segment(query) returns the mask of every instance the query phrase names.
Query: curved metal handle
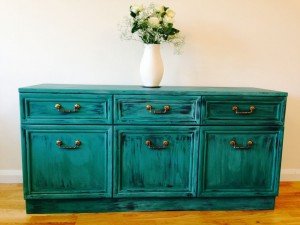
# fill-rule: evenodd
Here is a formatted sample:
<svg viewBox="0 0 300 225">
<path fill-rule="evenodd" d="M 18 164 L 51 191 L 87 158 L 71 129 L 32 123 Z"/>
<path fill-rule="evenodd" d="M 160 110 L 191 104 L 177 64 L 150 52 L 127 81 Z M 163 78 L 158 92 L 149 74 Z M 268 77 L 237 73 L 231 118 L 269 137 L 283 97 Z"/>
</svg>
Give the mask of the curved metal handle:
<svg viewBox="0 0 300 225">
<path fill-rule="evenodd" d="M 169 145 L 169 141 L 165 140 L 163 141 L 163 145 L 161 146 L 154 146 L 151 140 L 146 140 L 145 144 L 149 147 L 147 148 L 159 150 L 164 149 L 166 149 Z"/>
<path fill-rule="evenodd" d="M 245 146 L 241 146 L 237 144 L 236 140 L 232 140 L 231 139 L 230 144 L 234 149 L 248 149 L 252 148 L 252 147 L 254 143 L 252 140 L 248 140 L 247 145 Z"/>
<path fill-rule="evenodd" d="M 165 114 L 170 111 L 171 107 L 169 105 L 165 105 L 163 110 L 154 110 L 152 106 L 150 105 L 146 105 L 146 109 L 151 113 L 156 114 Z"/>
<path fill-rule="evenodd" d="M 256 107 L 252 105 L 249 107 L 249 111 L 238 111 L 239 109 L 237 105 L 234 105 L 232 108 L 232 109 L 235 113 L 236 114 L 252 114 L 254 112 L 255 108 Z"/>
<path fill-rule="evenodd" d="M 56 105 L 55 103 L 55 108 L 60 112 L 67 113 L 71 113 L 78 112 L 81 107 L 79 104 L 75 104 L 73 110 L 64 109 L 64 108 L 61 104 L 57 103 Z"/>
<path fill-rule="evenodd" d="M 76 145 L 72 146 L 67 146 L 63 144 L 62 140 L 57 140 L 56 143 L 57 146 L 62 149 L 75 149 L 79 148 L 80 144 L 81 146 L 81 142 L 80 140 L 76 140 L 74 144 Z"/>
</svg>

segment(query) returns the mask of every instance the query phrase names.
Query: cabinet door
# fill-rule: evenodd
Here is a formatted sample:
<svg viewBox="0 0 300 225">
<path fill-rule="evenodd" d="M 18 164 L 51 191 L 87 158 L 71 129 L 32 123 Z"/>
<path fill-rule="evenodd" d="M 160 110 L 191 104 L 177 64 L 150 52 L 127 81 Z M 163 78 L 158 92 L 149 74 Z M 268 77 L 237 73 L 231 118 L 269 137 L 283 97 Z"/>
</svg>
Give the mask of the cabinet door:
<svg viewBox="0 0 300 225">
<path fill-rule="evenodd" d="M 115 160 L 115 168 L 114 196 L 119 197 L 175 197 L 180 196 L 191 197 L 196 195 L 196 170 L 198 155 L 198 140 L 199 136 L 198 127 L 158 127 L 120 126 L 116 129 Z"/>
<path fill-rule="evenodd" d="M 278 188 L 281 155 L 282 137 L 282 128 L 278 127 L 218 127 L 215 126 L 211 127 L 203 127 L 201 133 L 201 153 L 199 183 L 199 196 L 273 196 L 277 194 Z"/>
<path fill-rule="evenodd" d="M 107 197 L 111 197 L 111 154 L 112 150 L 111 139 L 111 128 L 107 126 L 94 126 L 90 127 L 84 126 L 62 126 L 61 128 L 57 126 L 26 126 L 24 132 L 27 147 L 22 150 L 26 169 L 24 174 L 25 178 L 25 196 L 27 199 L 34 198 L 50 198 Z"/>
</svg>

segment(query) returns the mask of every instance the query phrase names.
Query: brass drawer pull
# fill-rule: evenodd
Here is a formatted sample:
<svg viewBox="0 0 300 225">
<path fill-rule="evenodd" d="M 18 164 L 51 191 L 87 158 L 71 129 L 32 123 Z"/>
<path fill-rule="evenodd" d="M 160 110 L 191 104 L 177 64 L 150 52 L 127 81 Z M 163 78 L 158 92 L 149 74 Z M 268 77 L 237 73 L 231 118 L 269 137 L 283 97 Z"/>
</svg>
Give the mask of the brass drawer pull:
<svg viewBox="0 0 300 225">
<path fill-rule="evenodd" d="M 78 112 L 81 107 L 79 104 L 75 104 L 74 107 L 74 109 L 72 110 L 64 109 L 64 108 L 61 104 L 57 103 L 56 105 L 55 103 L 55 107 L 59 112 L 68 113 Z"/>
<path fill-rule="evenodd" d="M 171 107 L 169 105 L 165 105 L 163 110 L 154 110 L 152 106 L 151 105 L 147 105 L 146 108 L 150 113 L 157 114 L 165 114 L 170 111 Z"/>
<path fill-rule="evenodd" d="M 149 147 L 147 148 L 159 150 L 164 149 L 166 149 L 169 145 L 169 141 L 164 140 L 163 143 L 163 145 L 161 146 L 154 146 L 151 140 L 146 140 L 145 144 Z"/>
<path fill-rule="evenodd" d="M 81 142 L 80 140 L 76 140 L 74 144 L 76 145 L 72 146 L 67 146 L 63 144 L 62 140 L 57 140 L 56 143 L 57 146 L 62 149 L 75 149 L 79 148 L 80 144 L 81 146 Z"/>
<path fill-rule="evenodd" d="M 236 114 L 252 114 L 254 112 L 255 108 L 256 107 L 252 105 L 249 107 L 249 111 L 238 111 L 239 109 L 237 105 L 234 105 L 232 108 L 232 109 L 235 113 Z"/>
<path fill-rule="evenodd" d="M 248 140 L 247 145 L 245 146 L 241 146 L 237 144 L 236 140 L 232 140 L 231 139 L 230 144 L 234 149 L 248 149 L 252 148 L 253 144 L 254 144 L 252 140 Z"/>
</svg>

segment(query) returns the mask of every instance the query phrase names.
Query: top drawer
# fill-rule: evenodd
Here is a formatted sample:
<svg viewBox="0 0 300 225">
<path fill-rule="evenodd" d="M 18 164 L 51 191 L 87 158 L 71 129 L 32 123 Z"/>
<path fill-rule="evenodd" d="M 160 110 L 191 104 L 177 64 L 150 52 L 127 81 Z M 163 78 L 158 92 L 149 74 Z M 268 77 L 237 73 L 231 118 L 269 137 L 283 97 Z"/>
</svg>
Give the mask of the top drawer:
<svg viewBox="0 0 300 225">
<path fill-rule="evenodd" d="M 199 103 L 200 105 L 200 97 L 194 96 L 173 96 L 157 95 L 153 96 L 141 95 L 115 95 L 115 109 L 114 120 L 116 124 L 182 124 L 199 124 L 200 118 Z"/>
<path fill-rule="evenodd" d="M 284 116 L 286 101 L 286 97 L 261 97 L 229 96 L 203 96 L 202 113 L 202 124 L 215 125 L 259 125 L 282 125 L 284 121 Z"/>
<path fill-rule="evenodd" d="M 77 94 L 36 94 L 21 94 L 20 98 L 21 104 L 21 122 L 35 124 L 57 124 L 55 123 L 64 124 L 108 124 L 112 122 L 112 96 L 108 95 Z"/>
</svg>

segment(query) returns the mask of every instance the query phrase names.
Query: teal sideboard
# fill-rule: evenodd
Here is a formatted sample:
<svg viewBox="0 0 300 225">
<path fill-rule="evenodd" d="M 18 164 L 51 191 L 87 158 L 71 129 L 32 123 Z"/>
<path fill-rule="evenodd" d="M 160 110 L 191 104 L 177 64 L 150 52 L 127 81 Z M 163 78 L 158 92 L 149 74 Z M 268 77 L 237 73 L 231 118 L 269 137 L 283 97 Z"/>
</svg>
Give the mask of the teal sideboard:
<svg viewBox="0 0 300 225">
<path fill-rule="evenodd" d="M 43 84 L 19 89 L 22 139 L 22 155 L 24 194 L 27 213 L 101 212 L 114 211 L 194 210 L 228 210 L 273 209 L 278 192 L 283 139 L 284 122 L 287 93 L 254 88 L 171 87 L 145 88 L 134 86 L 69 85 Z"/>
</svg>

